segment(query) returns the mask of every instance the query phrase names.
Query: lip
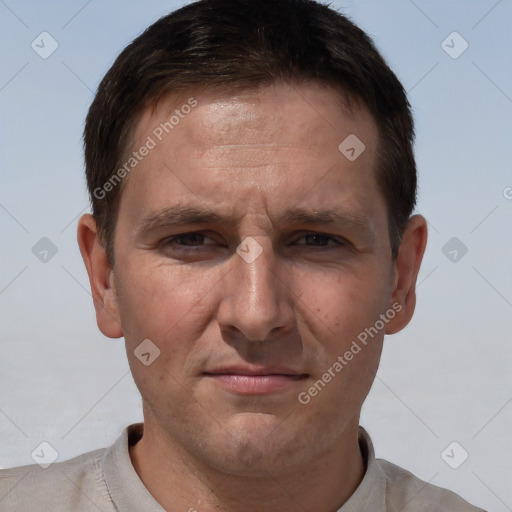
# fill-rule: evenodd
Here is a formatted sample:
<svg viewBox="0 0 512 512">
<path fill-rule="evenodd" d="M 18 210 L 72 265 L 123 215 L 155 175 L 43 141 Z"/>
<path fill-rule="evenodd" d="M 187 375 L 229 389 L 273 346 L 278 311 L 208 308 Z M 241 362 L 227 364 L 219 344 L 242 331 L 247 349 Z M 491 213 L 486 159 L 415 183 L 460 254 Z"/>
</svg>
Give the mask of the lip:
<svg viewBox="0 0 512 512">
<path fill-rule="evenodd" d="M 225 390 L 244 395 L 263 395 L 280 391 L 285 390 L 296 385 L 300 381 L 308 377 L 308 374 L 301 373 L 290 369 L 279 367 L 230 367 L 211 370 L 202 374 L 206 377 L 210 379 Z"/>
</svg>

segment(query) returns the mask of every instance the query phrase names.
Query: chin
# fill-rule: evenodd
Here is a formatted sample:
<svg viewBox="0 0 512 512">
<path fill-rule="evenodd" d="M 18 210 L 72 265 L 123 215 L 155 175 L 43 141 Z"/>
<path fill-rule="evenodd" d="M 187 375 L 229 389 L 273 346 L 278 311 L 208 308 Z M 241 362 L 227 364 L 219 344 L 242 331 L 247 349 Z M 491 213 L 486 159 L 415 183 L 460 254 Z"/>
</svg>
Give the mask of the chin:
<svg viewBox="0 0 512 512">
<path fill-rule="evenodd" d="M 269 472 L 273 475 L 287 472 L 299 464 L 306 456 L 305 450 L 307 446 L 301 446 L 300 433 L 293 428 L 293 423 L 286 425 L 286 420 L 274 415 L 258 413 L 241 413 L 223 424 L 224 428 L 211 437 L 209 453 L 210 463 L 220 471 L 241 476 L 260 477 L 268 477 Z"/>
</svg>

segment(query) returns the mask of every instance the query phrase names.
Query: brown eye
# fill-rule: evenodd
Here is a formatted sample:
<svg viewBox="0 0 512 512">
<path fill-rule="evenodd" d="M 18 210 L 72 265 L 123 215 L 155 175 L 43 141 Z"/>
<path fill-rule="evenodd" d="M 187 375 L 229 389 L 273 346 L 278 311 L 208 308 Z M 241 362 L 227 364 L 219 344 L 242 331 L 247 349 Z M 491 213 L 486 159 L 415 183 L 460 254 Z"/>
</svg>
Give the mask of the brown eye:
<svg viewBox="0 0 512 512">
<path fill-rule="evenodd" d="M 164 239 L 159 244 L 162 249 L 179 251 L 194 250 L 198 249 L 202 247 L 211 246 L 215 243 L 211 238 L 204 234 L 199 232 L 191 232 L 189 233 L 183 233 L 171 236 Z"/>
<path fill-rule="evenodd" d="M 324 246 L 328 245 L 332 238 L 326 235 L 322 235 L 316 234 L 314 235 L 309 235 L 305 236 L 306 242 L 309 244 L 319 246 Z"/>
<path fill-rule="evenodd" d="M 338 246 L 343 245 L 342 241 L 329 235 L 320 233 L 314 233 L 305 235 L 299 240 L 298 245 L 304 245 L 316 247 Z"/>
<path fill-rule="evenodd" d="M 208 233 L 200 232 L 186 232 L 166 237 L 159 242 L 158 249 L 161 255 L 171 260 L 180 261 L 186 263 L 192 263 L 209 260 L 214 261 L 226 255 L 227 247 L 219 237 L 213 233 L 210 237 Z"/>
<path fill-rule="evenodd" d="M 194 246 L 201 245 L 204 243 L 206 236 L 200 233 L 187 233 L 181 234 L 173 237 L 173 242 L 180 245 L 190 246 Z"/>
</svg>

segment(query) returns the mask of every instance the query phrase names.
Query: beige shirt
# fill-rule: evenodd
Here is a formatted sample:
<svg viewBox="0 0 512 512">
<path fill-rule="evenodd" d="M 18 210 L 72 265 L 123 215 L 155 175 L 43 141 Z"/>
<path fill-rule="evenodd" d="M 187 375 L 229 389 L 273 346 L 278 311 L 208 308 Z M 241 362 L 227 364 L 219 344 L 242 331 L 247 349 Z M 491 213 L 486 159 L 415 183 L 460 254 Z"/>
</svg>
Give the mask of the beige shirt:
<svg viewBox="0 0 512 512">
<path fill-rule="evenodd" d="M 111 447 L 90 452 L 64 462 L 57 462 L 43 470 L 38 464 L 0 471 L 0 511 L 8 512 L 165 512 L 145 487 L 132 466 L 129 454 L 129 446 L 134 444 L 142 437 L 143 425 L 139 423 L 128 426 Z M 376 459 L 371 439 L 361 426 L 359 432 L 360 445 L 367 467 L 363 480 L 354 493 L 338 512 L 434 512 L 438 511 L 455 512 L 478 512 L 483 510 L 472 506 L 454 493 L 421 481 L 409 472 L 382 459 Z"/>
</svg>

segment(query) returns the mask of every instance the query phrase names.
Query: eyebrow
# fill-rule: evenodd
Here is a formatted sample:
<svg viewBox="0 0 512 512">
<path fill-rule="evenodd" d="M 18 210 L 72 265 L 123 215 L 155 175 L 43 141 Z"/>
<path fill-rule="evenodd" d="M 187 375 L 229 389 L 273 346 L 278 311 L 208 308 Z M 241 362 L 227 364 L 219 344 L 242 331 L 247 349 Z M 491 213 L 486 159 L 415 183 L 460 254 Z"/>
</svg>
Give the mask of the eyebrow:
<svg viewBox="0 0 512 512">
<path fill-rule="evenodd" d="M 294 208 L 285 212 L 278 218 L 278 223 L 286 225 L 302 224 L 310 226 L 334 226 L 345 229 L 353 234 L 357 234 L 364 239 L 366 243 L 375 243 L 376 235 L 371 223 L 367 217 L 351 212 L 344 211 L 339 209 L 310 209 Z"/>
<path fill-rule="evenodd" d="M 229 221 L 227 217 L 221 215 L 209 209 L 183 206 L 173 206 L 162 210 L 156 213 L 144 217 L 138 224 L 137 231 L 142 232 L 147 232 L 163 228 L 191 224 L 234 224 L 233 220 Z"/>
<path fill-rule="evenodd" d="M 326 209 L 319 210 L 313 209 L 309 210 L 300 208 L 294 208 L 287 211 L 278 218 L 278 223 L 283 224 L 323 224 L 327 225 L 334 224 L 345 224 L 364 229 L 369 226 L 366 218 L 362 216 L 340 210 Z"/>
<path fill-rule="evenodd" d="M 271 220 L 273 226 L 288 226 L 297 225 L 320 226 L 333 226 L 342 227 L 352 232 L 357 233 L 370 241 L 375 239 L 374 231 L 368 219 L 364 216 L 358 214 L 337 209 L 307 209 L 295 207 L 284 212 L 277 217 Z M 139 233 L 145 233 L 160 229 L 195 224 L 203 225 L 220 224 L 225 226 L 234 227 L 239 223 L 239 219 L 229 215 L 221 214 L 211 209 L 177 205 L 149 215 L 143 218 L 136 228 Z"/>
</svg>

